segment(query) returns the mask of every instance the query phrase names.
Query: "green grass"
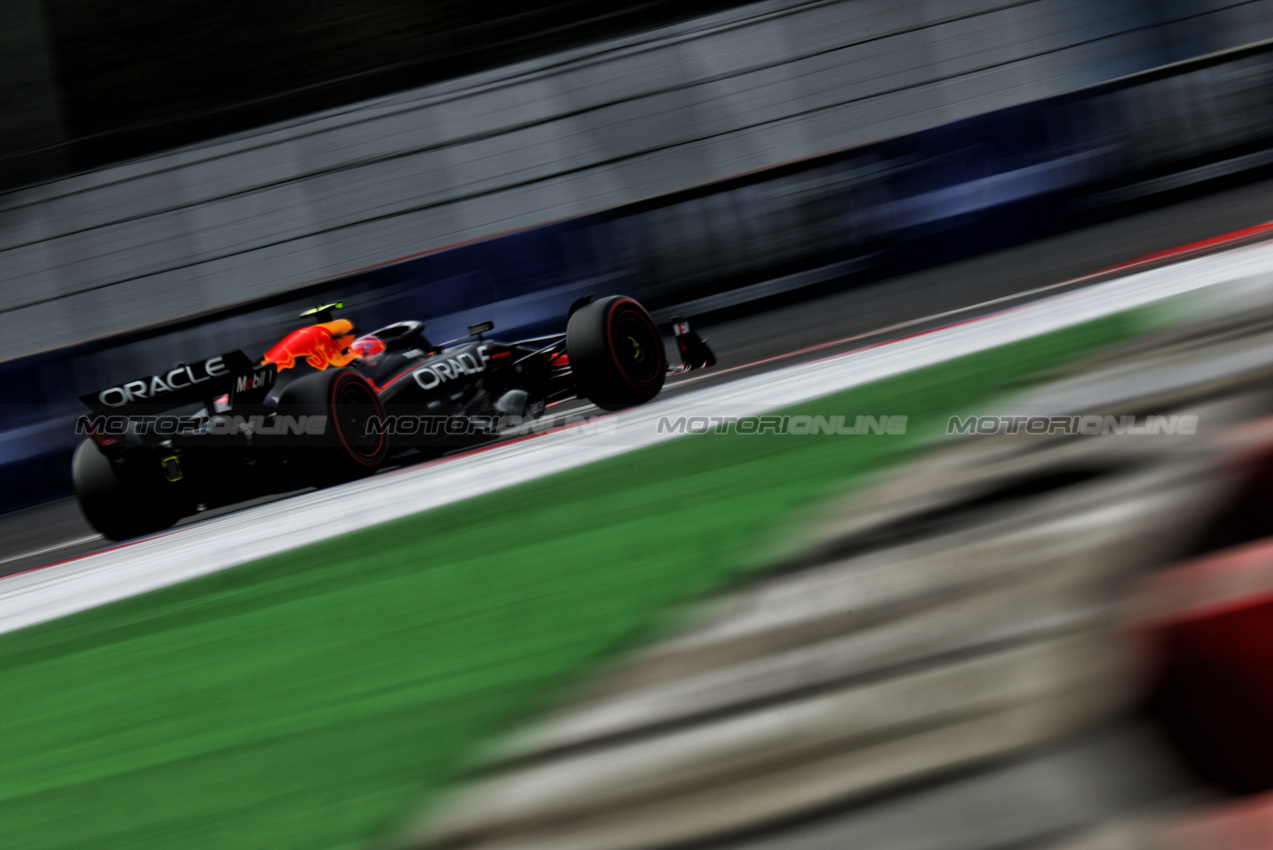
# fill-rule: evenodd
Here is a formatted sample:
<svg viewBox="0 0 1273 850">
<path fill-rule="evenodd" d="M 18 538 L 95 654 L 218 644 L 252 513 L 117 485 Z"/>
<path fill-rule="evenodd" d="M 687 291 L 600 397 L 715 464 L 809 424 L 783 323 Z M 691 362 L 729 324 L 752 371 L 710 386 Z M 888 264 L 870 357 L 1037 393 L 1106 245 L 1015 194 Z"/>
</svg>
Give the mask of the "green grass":
<svg viewBox="0 0 1273 850">
<path fill-rule="evenodd" d="M 478 741 L 526 717 L 582 668 L 647 636 L 660 610 L 735 577 L 796 513 L 853 477 L 894 459 L 928 427 L 1040 370 L 1138 330 L 1132 313 L 910 373 L 799 406 L 798 413 L 908 414 L 907 437 L 795 437 L 711 435 L 689 437 L 325 542 L 0 638 L 0 848 L 183 848 L 346 848 L 383 833 L 441 785 Z"/>
</svg>

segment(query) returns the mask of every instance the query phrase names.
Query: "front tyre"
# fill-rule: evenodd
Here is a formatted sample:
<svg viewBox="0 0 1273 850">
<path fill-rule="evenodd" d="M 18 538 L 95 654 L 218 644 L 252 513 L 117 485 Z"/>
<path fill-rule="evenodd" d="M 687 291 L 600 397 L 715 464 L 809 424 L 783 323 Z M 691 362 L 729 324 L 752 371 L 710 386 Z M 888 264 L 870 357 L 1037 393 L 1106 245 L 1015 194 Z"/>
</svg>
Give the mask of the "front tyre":
<svg viewBox="0 0 1273 850">
<path fill-rule="evenodd" d="M 613 296 L 586 305 L 572 314 L 567 326 L 566 348 L 578 393 L 603 409 L 614 410 L 646 402 L 655 397 L 662 388 L 667 370 L 667 362 L 662 337 L 652 317 L 637 301 L 625 296 Z"/>
<path fill-rule="evenodd" d="M 173 486 L 159 474 L 158 463 L 152 475 L 143 474 L 151 470 L 128 470 L 114 463 L 104 455 L 91 440 L 85 440 L 76 448 L 72 463 L 72 474 L 75 493 L 80 509 L 89 525 L 108 539 L 119 541 L 157 532 L 171 527 L 183 514 L 182 501 L 164 488 Z"/>
</svg>

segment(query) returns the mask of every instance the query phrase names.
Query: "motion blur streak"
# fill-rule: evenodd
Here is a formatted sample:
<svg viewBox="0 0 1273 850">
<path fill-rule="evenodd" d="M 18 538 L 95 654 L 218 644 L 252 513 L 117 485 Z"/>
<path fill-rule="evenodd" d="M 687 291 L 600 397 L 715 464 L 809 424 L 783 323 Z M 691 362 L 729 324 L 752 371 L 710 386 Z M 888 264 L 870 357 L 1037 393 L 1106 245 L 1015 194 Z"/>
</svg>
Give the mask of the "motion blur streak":
<svg viewBox="0 0 1273 850">
<path fill-rule="evenodd" d="M 571 428 L 483 453 L 295 497 L 40 570 L 0 580 L 0 632 L 18 629 L 363 527 L 670 439 L 675 435 L 658 434 L 657 420 L 664 416 L 691 415 L 702 406 L 713 416 L 725 407 L 735 416 L 752 416 L 888 376 L 1198 290 L 1224 284 L 1273 269 L 1273 245 L 1261 245 L 1145 272 L 882 346 L 732 382 L 619 414 L 620 425 L 613 433 L 578 437 Z M 354 515 L 346 509 L 351 500 L 365 509 Z"/>
<path fill-rule="evenodd" d="M 0 35 L 0 547 L 0 846 L 37 850 L 667 850 L 888 850 L 1269 850 L 1273 830 L 1273 0 L 700 0 L 416 2 L 412 0 L 3 0 Z"/>
<path fill-rule="evenodd" d="M 969 413 L 992 421 L 1081 418 L 1083 411 L 1170 409 L 1198 426 L 1164 433 L 1067 435 L 1019 430 L 935 437 L 927 448 L 793 520 L 757 574 L 687 607 L 663 636 L 578 687 L 574 698 L 483 753 L 467 784 L 401 836 L 395 847 L 482 850 L 638 850 L 703 844 L 733 850 L 837 850 L 844 847 L 1008 847 L 1256 850 L 1270 846 L 1273 732 L 1273 519 L 1273 274 L 1187 297 L 1177 305 L 1181 321 L 1071 365 L 1003 400 L 976 402 Z M 1216 788 L 1245 799 L 1214 801 Z"/>
</svg>

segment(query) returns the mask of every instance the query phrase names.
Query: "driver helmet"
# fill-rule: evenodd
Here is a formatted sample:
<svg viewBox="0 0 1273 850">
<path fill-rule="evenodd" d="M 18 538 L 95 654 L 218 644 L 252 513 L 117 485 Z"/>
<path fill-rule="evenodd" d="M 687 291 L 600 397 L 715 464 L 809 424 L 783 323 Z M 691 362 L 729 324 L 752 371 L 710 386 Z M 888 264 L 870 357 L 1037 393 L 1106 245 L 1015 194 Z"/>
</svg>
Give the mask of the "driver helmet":
<svg viewBox="0 0 1273 850">
<path fill-rule="evenodd" d="M 366 334 L 356 339 L 349 347 L 350 353 L 366 358 L 373 357 L 382 353 L 386 350 L 386 343 L 380 338 L 373 334 Z"/>
</svg>

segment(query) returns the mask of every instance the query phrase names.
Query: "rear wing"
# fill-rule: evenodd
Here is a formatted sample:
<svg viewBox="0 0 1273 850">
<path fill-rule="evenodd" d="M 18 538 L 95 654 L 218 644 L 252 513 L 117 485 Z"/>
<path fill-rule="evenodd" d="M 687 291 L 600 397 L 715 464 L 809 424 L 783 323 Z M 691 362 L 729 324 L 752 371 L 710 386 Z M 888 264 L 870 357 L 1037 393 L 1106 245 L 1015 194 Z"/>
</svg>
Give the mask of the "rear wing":
<svg viewBox="0 0 1273 850">
<path fill-rule="evenodd" d="M 232 405 L 237 397 L 240 401 L 259 400 L 277 381 L 277 368 L 274 363 L 256 364 L 244 353 L 237 350 L 191 364 L 178 364 L 161 373 L 140 378 L 80 396 L 80 400 L 94 413 L 131 415 L 154 414 L 201 402 L 209 405 L 216 398 L 229 393 Z"/>
</svg>

